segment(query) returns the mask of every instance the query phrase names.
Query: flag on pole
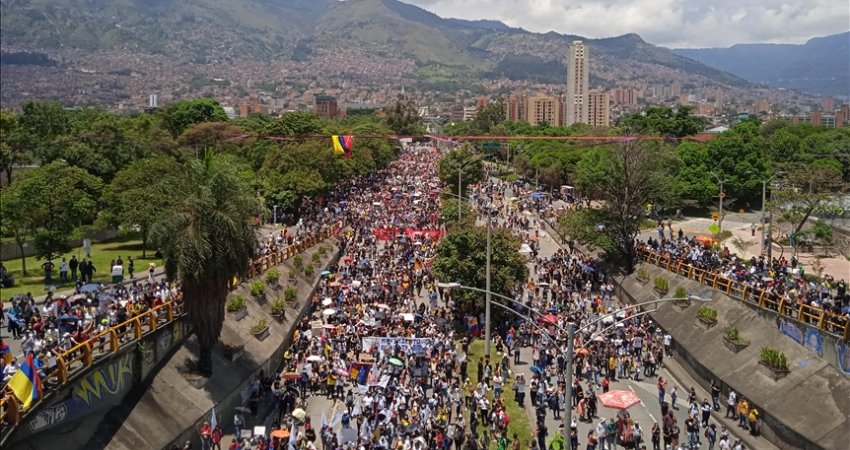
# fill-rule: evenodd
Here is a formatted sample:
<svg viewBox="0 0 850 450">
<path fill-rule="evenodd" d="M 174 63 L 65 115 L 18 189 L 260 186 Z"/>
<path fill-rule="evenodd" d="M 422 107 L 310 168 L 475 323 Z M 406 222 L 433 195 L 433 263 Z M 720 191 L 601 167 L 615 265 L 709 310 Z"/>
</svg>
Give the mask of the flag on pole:
<svg viewBox="0 0 850 450">
<path fill-rule="evenodd" d="M 324 409 L 322 412 L 321 421 L 321 426 L 323 430 L 324 428 L 324 427 L 328 425 L 328 423 L 326 415 Z"/>
<path fill-rule="evenodd" d="M 353 145 L 353 137 L 350 135 L 333 135 L 331 137 L 335 155 L 344 155 L 345 158 L 350 158 Z"/>
<path fill-rule="evenodd" d="M 23 365 L 15 373 L 9 381 L 8 385 L 18 399 L 22 402 L 24 410 L 27 410 L 31 405 L 33 401 L 38 399 L 42 394 L 41 381 L 34 362 L 32 353 L 29 353 Z"/>
<path fill-rule="evenodd" d="M 213 406 L 210 414 L 211 416 L 209 421 L 211 429 L 214 430 L 217 426 L 217 419 L 216 414 L 215 407 Z"/>
<path fill-rule="evenodd" d="M 296 445 L 297 439 L 296 441 L 297 428 L 295 423 L 294 420 L 291 426 L 289 440 L 288 442 L 290 450 L 296 450 Z"/>
</svg>

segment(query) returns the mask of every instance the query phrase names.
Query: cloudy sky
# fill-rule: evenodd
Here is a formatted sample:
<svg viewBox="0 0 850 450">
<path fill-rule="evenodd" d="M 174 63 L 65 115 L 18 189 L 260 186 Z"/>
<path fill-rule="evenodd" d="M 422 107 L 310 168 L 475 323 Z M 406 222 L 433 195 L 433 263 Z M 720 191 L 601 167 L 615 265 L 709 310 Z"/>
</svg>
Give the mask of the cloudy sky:
<svg viewBox="0 0 850 450">
<path fill-rule="evenodd" d="M 710 47 L 727 46 L 737 43 L 802 43 L 812 37 L 840 33 L 850 29 L 850 2 L 845 0 L 413 0 L 401 0 L 422 7 L 441 16 L 468 19 L 496 19 L 509 25 L 537 32 L 553 31 L 594 38 L 613 36 L 634 32 L 653 44 L 671 47 Z"/>
</svg>

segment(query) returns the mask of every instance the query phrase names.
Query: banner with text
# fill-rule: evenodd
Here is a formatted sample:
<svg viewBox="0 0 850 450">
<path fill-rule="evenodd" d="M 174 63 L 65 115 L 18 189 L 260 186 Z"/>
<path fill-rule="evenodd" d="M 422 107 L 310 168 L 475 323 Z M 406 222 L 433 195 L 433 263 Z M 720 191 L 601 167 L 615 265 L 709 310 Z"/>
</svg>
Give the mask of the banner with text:
<svg viewBox="0 0 850 450">
<path fill-rule="evenodd" d="M 376 347 L 382 353 L 388 350 L 392 350 L 397 345 L 406 353 L 410 353 L 416 345 L 425 350 L 430 349 L 433 344 L 433 338 L 413 338 L 391 337 L 362 337 L 362 347 L 364 351 L 369 352 Z"/>
</svg>

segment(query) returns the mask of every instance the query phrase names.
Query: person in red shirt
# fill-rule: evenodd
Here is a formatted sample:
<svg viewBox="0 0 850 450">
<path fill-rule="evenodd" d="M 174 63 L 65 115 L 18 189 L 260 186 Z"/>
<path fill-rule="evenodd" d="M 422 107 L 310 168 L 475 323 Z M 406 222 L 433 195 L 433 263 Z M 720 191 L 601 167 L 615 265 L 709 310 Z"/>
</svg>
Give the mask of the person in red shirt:
<svg viewBox="0 0 850 450">
<path fill-rule="evenodd" d="M 200 429 L 202 449 L 205 450 L 210 450 L 211 446 L 212 430 L 208 422 L 204 422 Z"/>
<path fill-rule="evenodd" d="M 228 446 L 228 450 L 240 450 L 240 447 L 236 439 L 232 439 L 232 441 L 229 447 Z"/>
</svg>

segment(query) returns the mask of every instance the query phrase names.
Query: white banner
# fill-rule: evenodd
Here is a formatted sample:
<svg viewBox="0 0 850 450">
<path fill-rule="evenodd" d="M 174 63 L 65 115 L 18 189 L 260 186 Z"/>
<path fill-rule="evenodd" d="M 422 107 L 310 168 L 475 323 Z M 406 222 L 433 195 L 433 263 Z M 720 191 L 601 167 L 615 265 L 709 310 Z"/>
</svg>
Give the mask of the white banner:
<svg viewBox="0 0 850 450">
<path fill-rule="evenodd" d="M 406 353 L 410 353 L 414 346 L 419 346 L 426 351 L 432 347 L 434 342 L 432 338 L 411 338 L 389 337 L 362 337 L 362 347 L 364 352 L 371 352 L 376 346 L 379 352 L 383 353 L 388 349 L 392 349 L 397 345 Z"/>
</svg>

